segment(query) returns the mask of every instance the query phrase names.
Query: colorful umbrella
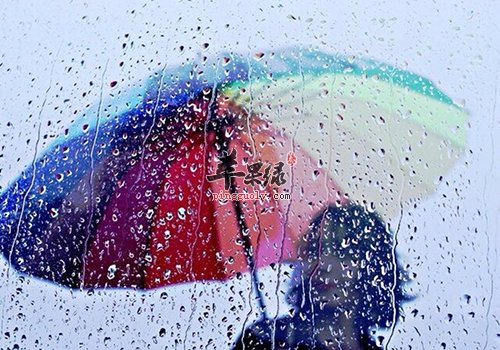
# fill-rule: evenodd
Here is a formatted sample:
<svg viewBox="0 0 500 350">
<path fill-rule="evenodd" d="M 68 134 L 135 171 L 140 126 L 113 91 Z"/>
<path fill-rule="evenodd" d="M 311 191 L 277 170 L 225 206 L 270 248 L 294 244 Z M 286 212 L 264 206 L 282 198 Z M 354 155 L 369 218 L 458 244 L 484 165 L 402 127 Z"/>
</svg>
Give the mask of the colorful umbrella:
<svg viewBox="0 0 500 350">
<path fill-rule="evenodd" d="M 465 113 L 430 82 L 416 75 L 371 61 L 351 60 L 314 51 L 287 51 L 259 54 L 250 59 L 231 54 L 200 63 L 162 70 L 127 94 L 120 94 L 108 103 L 104 101 L 84 115 L 15 180 L 1 195 L 0 245 L 3 253 L 16 270 L 71 287 L 120 287 L 151 288 L 188 281 L 226 279 L 239 273 L 265 266 L 295 257 L 294 243 L 306 230 L 313 217 L 329 203 L 347 204 L 345 192 L 352 198 L 376 203 L 378 209 L 389 216 L 395 203 L 430 193 L 433 189 L 433 179 L 451 166 L 465 145 Z M 259 192 L 260 199 L 228 201 L 225 197 L 238 194 L 242 197 Z M 278 196 L 290 194 L 290 201 Z"/>
</svg>

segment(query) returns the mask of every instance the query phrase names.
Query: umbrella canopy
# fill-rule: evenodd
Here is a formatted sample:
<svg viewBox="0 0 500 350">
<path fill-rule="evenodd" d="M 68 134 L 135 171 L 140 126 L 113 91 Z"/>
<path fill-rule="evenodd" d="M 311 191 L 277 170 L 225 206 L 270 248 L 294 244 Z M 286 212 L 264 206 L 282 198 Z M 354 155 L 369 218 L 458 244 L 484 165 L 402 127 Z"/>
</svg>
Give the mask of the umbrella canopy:
<svg viewBox="0 0 500 350">
<path fill-rule="evenodd" d="M 413 74 L 370 61 L 354 61 L 318 52 L 288 50 L 276 53 L 259 54 L 250 60 L 230 54 L 213 59 L 160 71 L 127 94 L 120 94 L 109 103 L 105 101 L 84 115 L 15 180 L 1 195 L 0 245 L 3 253 L 14 267 L 20 271 L 71 287 L 122 287 L 151 288 L 185 281 L 225 279 L 239 273 L 295 257 L 294 244 L 318 212 L 330 203 L 345 204 L 344 190 L 351 198 L 375 202 L 384 214 L 393 211 L 393 203 L 430 193 L 433 188 L 433 177 L 449 168 L 463 148 L 465 113 L 430 82 Z M 243 202 L 214 200 L 213 194 L 226 193 L 265 193 L 270 197 Z M 274 181 L 249 182 L 246 176 L 262 162 L 261 180 L 278 169 L 282 177 Z M 273 199 L 274 192 L 291 194 L 291 200 Z M 290 168 L 286 163 L 290 150 L 297 163 Z M 239 176 L 227 176 L 228 169 Z"/>
</svg>

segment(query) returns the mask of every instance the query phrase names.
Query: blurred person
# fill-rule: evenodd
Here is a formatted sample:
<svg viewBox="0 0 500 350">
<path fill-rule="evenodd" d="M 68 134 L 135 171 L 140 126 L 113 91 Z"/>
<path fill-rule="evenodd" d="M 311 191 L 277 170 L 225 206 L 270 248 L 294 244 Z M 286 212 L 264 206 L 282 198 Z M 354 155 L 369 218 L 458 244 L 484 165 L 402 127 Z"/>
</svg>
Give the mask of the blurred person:
<svg viewBox="0 0 500 350">
<path fill-rule="evenodd" d="M 291 286 L 287 299 L 291 306 L 290 315 L 275 319 L 261 319 L 247 328 L 235 343 L 233 349 L 382 349 L 381 339 L 376 340 L 371 332 L 376 328 L 389 328 L 398 319 L 402 302 L 412 299 L 403 292 L 402 284 L 407 276 L 396 262 L 396 282 L 394 287 L 394 262 L 397 257 L 393 257 L 393 235 L 378 215 L 356 205 L 350 204 L 342 207 L 330 206 L 318 215 L 311 223 L 308 231 L 298 243 L 298 261 L 292 277 Z"/>
</svg>

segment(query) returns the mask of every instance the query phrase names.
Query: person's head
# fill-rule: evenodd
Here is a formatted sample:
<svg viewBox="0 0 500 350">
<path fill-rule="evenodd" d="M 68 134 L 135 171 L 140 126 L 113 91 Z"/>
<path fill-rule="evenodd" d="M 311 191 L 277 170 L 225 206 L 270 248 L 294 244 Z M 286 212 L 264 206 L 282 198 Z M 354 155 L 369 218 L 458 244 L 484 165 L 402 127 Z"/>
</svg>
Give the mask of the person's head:
<svg viewBox="0 0 500 350">
<path fill-rule="evenodd" d="M 378 215 L 359 206 L 351 204 L 344 206 L 330 206 L 318 215 L 311 223 L 308 231 L 298 243 L 299 267 L 294 274 L 293 286 L 290 295 L 290 299 L 300 312 L 307 312 L 308 316 L 331 321 L 329 329 L 316 331 L 320 337 L 337 336 L 351 342 L 356 341 L 371 342 L 369 332 L 372 327 L 386 328 L 391 326 L 393 319 L 397 319 L 401 303 L 408 298 L 403 294 L 402 283 L 405 273 L 398 265 L 395 253 L 393 235 Z"/>
</svg>

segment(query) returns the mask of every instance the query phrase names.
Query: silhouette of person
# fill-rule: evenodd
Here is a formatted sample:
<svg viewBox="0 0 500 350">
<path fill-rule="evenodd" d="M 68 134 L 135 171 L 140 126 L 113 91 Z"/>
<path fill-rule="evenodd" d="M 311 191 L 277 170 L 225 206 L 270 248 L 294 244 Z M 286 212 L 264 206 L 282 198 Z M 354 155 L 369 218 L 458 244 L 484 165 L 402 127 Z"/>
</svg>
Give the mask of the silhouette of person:
<svg viewBox="0 0 500 350">
<path fill-rule="evenodd" d="M 287 297 L 291 307 L 289 315 L 275 319 L 261 319 L 244 330 L 234 345 L 234 349 L 381 349 L 380 340 L 374 339 L 371 333 L 374 328 L 388 328 L 398 319 L 401 303 L 411 299 L 404 293 L 402 286 L 406 275 L 398 265 L 394 266 L 397 257 L 393 255 L 394 237 L 378 215 L 356 205 L 350 204 L 342 207 L 330 206 L 317 216 L 311 223 L 308 231 L 298 243 L 298 260 L 292 278 L 290 291 Z"/>
</svg>

